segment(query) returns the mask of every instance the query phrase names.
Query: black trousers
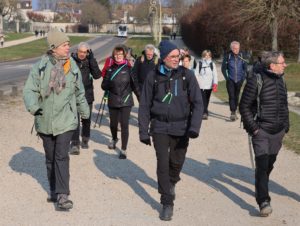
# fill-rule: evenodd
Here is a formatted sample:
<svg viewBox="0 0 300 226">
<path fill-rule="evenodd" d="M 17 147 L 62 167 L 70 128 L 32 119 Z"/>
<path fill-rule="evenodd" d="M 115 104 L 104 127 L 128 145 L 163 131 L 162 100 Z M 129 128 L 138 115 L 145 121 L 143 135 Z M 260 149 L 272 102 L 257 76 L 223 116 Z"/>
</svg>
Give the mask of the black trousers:
<svg viewBox="0 0 300 226">
<path fill-rule="evenodd" d="M 58 194 L 70 194 L 69 185 L 70 176 L 69 173 L 69 153 L 68 155 L 70 141 L 74 131 L 69 131 L 62 134 L 56 136 L 43 134 L 40 133 L 39 135 L 43 141 L 43 144 L 45 152 L 46 160 L 47 174 L 50 187 L 50 191 L 54 192 Z"/>
<path fill-rule="evenodd" d="M 228 94 L 229 100 L 230 110 L 231 112 L 235 112 L 237 109 L 239 101 L 239 96 L 241 87 L 243 83 L 243 81 L 238 81 L 236 84 L 233 80 L 229 79 L 226 82 L 226 86 Z"/>
<path fill-rule="evenodd" d="M 91 104 L 93 103 L 89 104 L 90 111 L 90 115 L 88 119 L 82 119 L 80 116 L 79 112 L 78 115 L 78 126 L 74 133 L 72 137 L 72 141 L 74 145 L 79 145 L 80 143 L 79 137 L 80 135 L 80 117 L 81 119 L 82 127 L 81 135 L 83 138 L 88 140 L 90 136 L 91 117 L 92 112 L 92 108 L 93 104 Z"/>
<path fill-rule="evenodd" d="M 158 191 L 161 195 L 161 201 L 160 199 L 161 204 L 166 205 L 174 205 L 174 196 L 170 192 L 170 187 L 171 183 L 176 184 L 180 179 L 180 173 L 182 169 L 184 163 L 188 145 L 189 139 L 187 136 L 170 136 L 172 135 L 153 133 L 153 141 L 157 159 L 157 167 L 158 187 Z"/>
<path fill-rule="evenodd" d="M 117 139 L 118 123 L 119 121 L 121 125 L 121 146 L 122 150 L 126 150 L 127 148 L 128 141 L 129 135 L 129 118 L 131 110 L 131 107 L 111 108 L 110 106 L 109 110 L 110 118 L 110 128 L 112 136 L 112 139 L 116 140 Z"/>
<path fill-rule="evenodd" d="M 208 114 L 208 107 L 209 103 L 212 90 L 213 89 L 201 89 L 202 99 L 203 100 L 204 112 L 202 113 L 207 114 Z"/>
</svg>

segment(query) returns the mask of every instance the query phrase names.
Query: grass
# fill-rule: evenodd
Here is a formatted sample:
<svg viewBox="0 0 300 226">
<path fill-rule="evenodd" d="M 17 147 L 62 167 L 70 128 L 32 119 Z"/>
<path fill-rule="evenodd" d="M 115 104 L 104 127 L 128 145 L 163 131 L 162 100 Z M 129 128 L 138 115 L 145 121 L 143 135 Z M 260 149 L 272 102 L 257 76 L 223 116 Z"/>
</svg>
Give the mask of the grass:
<svg viewBox="0 0 300 226">
<path fill-rule="evenodd" d="M 143 37 L 145 38 L 138 37 L 134 37 L 127 40 L 126 45 L 134 50 L 133 54 L 141 55 L 142 51 L 143 51 L 146 44 L 151 44 L 155 45 L 155 43 L 152 37 Z"/>
<path fill-rule="evenodd" d="M 298 63 L 292 63 L 288 65 L 288 66 L 285 70 L 285 79 L 288 91 L 300 91 L 300 64 Z"/>
<path fill-rule="evenodd" d="M 45 38 L 15 46 L 13 46 L 1 49 L 0 54 L 0 62 L 8 61 L 12 61 L 24 59 L 41 56 L 42 54 L 46 53 L 46 52 L 48 48 Z M 92 37 L 76 36 L 69 36 L 71 44 L 72 45 L 78 44 L 80 42 L 85 41 L 91 38 Z"/>
<path fill-rule="evenodd" d="M 290 118 L 290 127 L 289 131 L 284 138 L 283 142 L 285 146 L 289 149 L 294 151 L 298 154 L 300 154 L 300 116 L 297 114 L 293 112 L 290 112 L 289 116 Z"/>
<path fill-rule="evenodd" d="M 6 41 L 10 41 L 26 38 L 34 35 L 32 34 L 34 33 L 5 33 L 5 43 Z"/>
</svg>

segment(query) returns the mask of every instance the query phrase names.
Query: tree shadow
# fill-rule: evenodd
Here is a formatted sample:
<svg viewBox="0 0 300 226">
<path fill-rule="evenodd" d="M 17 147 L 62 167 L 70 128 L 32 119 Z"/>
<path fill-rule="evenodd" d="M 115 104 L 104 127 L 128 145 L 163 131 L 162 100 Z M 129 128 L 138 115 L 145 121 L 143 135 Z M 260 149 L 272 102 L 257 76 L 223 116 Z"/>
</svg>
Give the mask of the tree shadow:
<svg viewBox="0 0 300 226">
<path fill-rule="evenodd" d="M 259 214 L 256 208 L 248 203 L 240 197 L 235 194 L 221 183 L 225 183 L 245 193 L 254 197 L 255 193 L 251 190 L 243 185 L 232 180 L 232 178 L 253 185 L 254 189 L 254 171 L 247 167 L 237 164 L 229 163 L 214 159 L 209 159 L 209 164 L 204 164 L 196 160 L 189 158 L 187 158 L 183 168 L 182 172 L 199 180 L 205 183 L 214 189 L 221 192 L 228 198 L 238 205 L 243 209 L 247 210 L 251 216 L 258 216 Z M 299 194 L 290 191 L 275 182 L 270 179 L 269 187 L 269 191 L 280 195 L 284 195 L 294 199 L 300 203 L 300 198 Z"/>
<path fill-rule="evenodd" d="M 94 158 L 94 162 L 98 169 L 108 177 L 112 179 L 122 180 L 124 182 L 143 200 L 155 210 L 160 211 L 160 204 L 150 196 L 144 188 L 139 184 L 142 183 L 147 184 L 156 189 L 157 189 L 157 183 L 145 173 L 145 171 L 129 159 L 121 160 L 117 159 L 117 155 L 109 154 L 99 150 L 94 150 L 96 155 Z"/>
<path fill-rule="evenodd" d="M 224 120 L 227 121 L 231 121 L 229 117 L 222 115 L 209 111 L 209 117 L 211 117 Z"/>
<path fill-rule="evenodd" d="M 35 150 L 34 148 L 30 147 L 25 147 L 21 146 L 21 151 L 14 155 L 12 157 L 8 165 L 12 168 L 11 169 L 21 174 L 24 173 L 29 175 L 39 183 L 44 190 L 48 193 L 49 193 L 49 187 L 45 163 L 45 155 Z"/>
</svg>

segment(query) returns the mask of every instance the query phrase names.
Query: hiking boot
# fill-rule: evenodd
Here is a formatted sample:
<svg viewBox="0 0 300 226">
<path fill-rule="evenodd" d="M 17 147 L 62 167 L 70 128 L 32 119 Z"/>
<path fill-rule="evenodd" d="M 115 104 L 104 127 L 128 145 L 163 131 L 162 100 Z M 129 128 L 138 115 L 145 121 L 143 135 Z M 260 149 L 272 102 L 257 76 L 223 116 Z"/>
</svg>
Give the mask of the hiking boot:
<svg viewBox="0 0 300 226">
<path fill-rule="evenodd" d="M 265 201 L 259 205 L 260 212 L 260 216 L 262 217 L 266 217 L 270 215 L 272 213 L 272 209 L 270 205 L 270 202 L 269 201 Z"/>
<path fill-rule="evenodd" d="M 170 193 L 173 197 L 174 195 L 174 201 L 176 197 L 175 188 L 175 184 L 171 183 L 170 184 Z"/>
<path fill-rule="evenodd" d="M 237 118 L 236 113 L 233 111 L 232 111 L 230 116 L 230 120 L 233 121 L 235 121 Z"/>
<path fill-rule="evenodd" d="M 48 197 L 47 198 L 47 202 L 53 202 L 53 203 L 57 202 L 57 195 L 54 191 L 50 191 L 50 193 Z"/>
<path fill-rule="evenodd" d="M 82 141 L 81 146 L 82 149 L 88 149 L 89 148 L 88 141 Z"/>
<path fill-rule="evenodd" d="M 127 155 L 126 150 L 122 150 L 121 148 L 119 155 L 119 159 L 126 159 L 127 157 Z"/>
<path fill-rule="evenodd" d="M 113 138 L 108 145 L 108 148 L 111 149 L 116 149 L 116 144 L 118 141 L 118 139 L 114 140 Z"/>
<path fill-rule="evenodd" d="M 57 197 L 57 207 L 60 209 L 64 210 L 68 210 L 73 208 L 73 203 L 72 201 L 68 199 L 68 195 L 66 194 L 58 194 Z"/>
<path fill-rule="evenodd" d="M 172 219 L 173 213 L 173 206 L 171 205 L 163 205 L 163 207 L 160 215 L 159 218 L 164 221 L 170 221 Z"/>
<path fill-rule="evenodd" d="M 79 155 L 80 153 L 80 149 L 79 145 L 71 145 L 71 147 L 70 151 L 69 151 L 71 155 Z"/>
<path fill-rule="evenodd" d="M 208 114 L 204 113 L 202 117 L 203 120 L 207 120 L 208 118 Z"/>
</svg>

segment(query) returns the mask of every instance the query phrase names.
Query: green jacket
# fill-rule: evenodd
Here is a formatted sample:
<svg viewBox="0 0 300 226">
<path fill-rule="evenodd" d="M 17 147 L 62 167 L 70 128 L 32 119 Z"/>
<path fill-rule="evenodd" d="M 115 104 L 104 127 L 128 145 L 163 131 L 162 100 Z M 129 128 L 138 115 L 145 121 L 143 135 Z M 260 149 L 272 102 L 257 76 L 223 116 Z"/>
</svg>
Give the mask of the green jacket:
<svg viewBox="0 0 300 226">
<path fill-rule="evenodd" d="M 58 95 L 54 90 L 47 98 L 45 95 L 47 91 L 50 77 L 50 72 L 54 65 L 51 62 L 48 56 L 43 56 L 41 60 L 35 64 L 31 70 L 23 91 L 24 102 L 27 110 L 33 115 L 40 107 L 43 111 L 42 115 L 35 116 L 35 128 L 38 133 L 49 134 L 55 136 L 71 130 L 75 130 L 78 125 L 78 117 L 77 110 L 84 119 L 89 118 L 90 112 L 89 107 L 85 98 L 85 93 L 82 81 L 81 73 L 74 60 L 71 57 L 71 66 L 70 70 L 66 76 L 66 86 Z"/>
</svg>

